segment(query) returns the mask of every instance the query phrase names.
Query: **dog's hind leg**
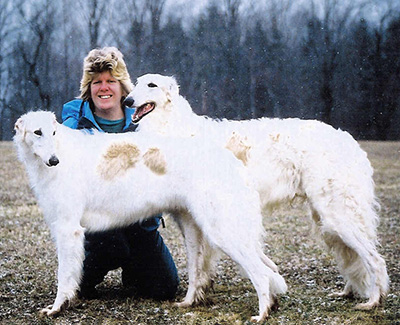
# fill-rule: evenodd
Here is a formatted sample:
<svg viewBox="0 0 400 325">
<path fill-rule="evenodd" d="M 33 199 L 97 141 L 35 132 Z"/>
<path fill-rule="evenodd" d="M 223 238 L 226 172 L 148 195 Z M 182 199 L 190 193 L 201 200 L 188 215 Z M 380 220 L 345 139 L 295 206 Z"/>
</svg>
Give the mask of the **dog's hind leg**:
<svg viewBox="0 0 400 325">
<path fill-rule="evenodd" d="M 283 277 L 265 264 L 258 251 L 258 243 L 251 243 L 254 239 L 250 238 L 246 238 L 247 243 L 233 240 L 225 242 L 216 236 L 215 241 L 211 239 L 215 245 L 219 246 L 225 253 L 243 269 L 255 287 L 258 296 L 259 304 L 259 315 L 252 317 L 252 321 L 260 322 L 265 320 L 268 316 L 271 308 L 275 303 L 276 295 L 286 292 L 287 287 Z"/>
<path fill-rule="evenodd" d="M 347 232 L 326 240 L 333 242 L 332 249 L 338 261 L 340 268 L 347 282 L 342 295 L 351 295 L 353 289 L 363 297 L 367 297 L 369 301 L 356 306 L 357 309 L 370 309 L 379 305 L 381 297 L 385 296 L 387 292 L 387 280 L 388 276 L 386 270 L 385 262 L 376 250 L 375 245 L 364 237 L 362 233 L 358 233 L 356 229 L 351 235 Z"/>
<path fill-rule="evenodd" d="M 59 313 L 66 303 L 70 302 L 75 296 L 76 292 L 79 287 L 81 276 L 84 257 L 84 229 L 78 224 L 61 224 L 55 226 L 52 230 L 52 234 L 56 242 L 58 258 L 58 285 L 56 298 L 53 304 L 41 310 L 40 313 L 51 316 Z"/>
<path fill-rule="evenodd" d="M 287 288 L 285 281 L 281 275 L 272 269 L 276 269 L 275 264 L 270 263 L 269 259 L 263 258 L 261 254 L 261 244 L 264 231 L 262 224 L 262 218 L 258 193 L 243 185 L 233 174 L 226 181 L 215 186 L 209 186 L 206 191 L 202 186 L 198 192 L 192 188 L 190 209 L 192 218 L 212 247 L 221 251 L 228 255 L 233 261 L 239 265 L 249 278 L 257 292 L 259 304 L 259 313 L 251 319 L 258 322 L 266 319 L 277 295 L 286 292 Z M 240 188 L 232 190 L 233 186 Z"/>
<path fill-rule="evenodd" d="M 205 300 L 205 295 L 211 284 L 211 277 L 214 272 L 214 267 L 219 255 L 216 251 L 212 249 L 198 226 L 194 223 L 192 218 L 184 211 L 179 214 L 179 218 L 175 218 L 181 230 L 184 237 L 187 254 L 188 284 L 188 289 L 185 297 L 182 302 L 176 303 L 177 307 L 187 307 Z"/>
<path fill-rule="evenodd" d="M 253 221 L 248 218 L 239 220 L 235 217 L 230 219 L 229 224 L 219 224 L 223 218 L 213 220 L 216 224 L 203 225 L 205 234 L 212 245 L 218 248 L 229 256 L 233 261 L 237 263 L 250 279 L 256 290 L 259 302 L 259 314 L 251 319 L 258 322 L 265 320 L 268 316 L 270 309 L 274 305 L 276 296 L 279 294 L 286 292 L 287 288 L 286 284 L 282 276 L 273 269 L 267 266 L 260 253 L 261 249 L 260 244 L 261 230 L 259 234 L 251 224 Z M 241 223 L 245 220 L 251 223 L 246 223 L 247 227 Z M 241 212 L 247 214 L 247 209 L 245 209 Z M 258 229 L 258 223 L 254 226 Z M 221 215 L 224 213 L 220 211 Z"/>
<path fill-rule="evenodd" d="M 353 291 L 369 299 L 366 303 L 357 305 L 356 308 L 361 309 L 370 309 L 379 305 L 380 299 L 386 295 L 388 290 L 388 277 L 385 262 L 376 249 L 375 238 L 369 238 L 365 231 L 360 230 L 360 225 L 353 221 L 358 219 L 351 217 L 345 217 L 345 224 L 339 222 L 335 222 L 335 216 L 330 213 L 321 215 L 320 222 L 321 235 L 326 244 L 334 256 L 338 264 L 339 269 L 346 282 L 343 292 L 339 293 L 340 296 L 351 296 Z M 317 220 L 317 214 L 314 210 L 313 215 L 314 220 Z"/>
</svg>

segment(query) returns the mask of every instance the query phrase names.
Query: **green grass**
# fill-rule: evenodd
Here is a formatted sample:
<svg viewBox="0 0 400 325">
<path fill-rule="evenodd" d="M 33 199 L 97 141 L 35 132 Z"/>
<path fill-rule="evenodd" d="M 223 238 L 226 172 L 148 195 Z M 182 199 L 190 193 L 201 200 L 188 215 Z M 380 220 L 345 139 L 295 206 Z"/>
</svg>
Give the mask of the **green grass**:
<svg viewBox="0 0 400 325">
<path fill-rule="evenodd" d="M 17 160 L 11 142 L 0 142 L 0 294 L 0 324 L 7 324 L 249 324 L 249 317 L 257 313 L 258 303 L 254 289 L 248 280 L 241 277 L 233 263 L 228 259 L 223 259 L 219 264 L 214 290 L 210 292 L 207 304 L 185 309 L 174 308 L 173 303 L 131 298 L 120 285 L 120 270 L 112 271 L 98 288 L 102 298 L 94 300 L 78 300 L 57 318 L 40 318 L 37 311 L 52 303 L 56 292 L 56 271 L 57 265 L 55 249 L 39 209 L 29 188 L 23 168 Z M 391 292 L 382 306 L 372 311 L 359 311 L 352 308 L 362 300 L 328 297 L 329 293 L 343 289 L 343 281 L 337 270 L 333 257 L 322 249 L 322 244 L 316 243 L 310 233 L 310 225 L 306 208 L 300 204 L 283 208 L 264 218 L 264 224 L 268 234 L 265 250 L 278 265 L 289 286 L 288 293 L 280 297 L 279 309 L 271 313 L 268 324 L 400 324 L 400 181 L 400 143 L 362 142 L 362 146 L 368 153 L 374 167 L 377 191 L 382 207 L 379 234 L 381 244 L 380 251 L 385 257 L 391 282 Z M 185 252 L 180 234 L 172 220 L 167 219 L 167 228 L 160 230 L 178 265 L 181 282 L 177 300 L 183 298 L 187 285 Z"/>
</svg>

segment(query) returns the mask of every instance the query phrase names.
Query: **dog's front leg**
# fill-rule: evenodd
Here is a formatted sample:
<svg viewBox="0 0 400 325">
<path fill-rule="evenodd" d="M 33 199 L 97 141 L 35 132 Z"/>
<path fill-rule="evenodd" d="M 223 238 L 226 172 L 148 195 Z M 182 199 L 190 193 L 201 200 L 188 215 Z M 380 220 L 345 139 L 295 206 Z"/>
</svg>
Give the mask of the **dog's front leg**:
<svg viewBox="0 0 400 325">
<path fill-rule="evenodd" d="M 211 283 L 211 275 L 213 271 L 214 263 L 217 259 L 217 254 L 209 245 L 199 227 L 194 222 L 191 216 L 182 212 L 179 219 L 177 220 L 184 237 L 187 254 L 188 283 L 188 287 L 186 295 L 183 301 L 175 304 L 179 307 L 188 307 L 205 300 L 205 294 Z"/>
<path fill-rule="evenodd" d="M 74 298 L 77 290 L 79 288 L 82 271 L 82 267 L 84 258 L 84 229 L 79 225 L 74 224 L 72 225 L 60 225 L 55 229 L 53 234 L 56 242 L 58 257 L 58 285 L 56 298 L 53 304 L 41 310 L 41 314 L 52 316 L 60 312 L 63 306 Z"/>
</svg>

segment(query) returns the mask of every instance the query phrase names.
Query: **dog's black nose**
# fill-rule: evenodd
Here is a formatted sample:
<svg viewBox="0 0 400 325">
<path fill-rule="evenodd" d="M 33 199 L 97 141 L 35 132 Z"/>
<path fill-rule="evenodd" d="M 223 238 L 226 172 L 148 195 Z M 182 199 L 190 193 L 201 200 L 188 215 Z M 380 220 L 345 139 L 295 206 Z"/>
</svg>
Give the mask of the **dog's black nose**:
<svg viewBox="0 0 400 325">
<path fill-rule="evenodd" d="M 123 104 L 128 107 L 132 107 L 134 103 L 134 99 L 132 97 L 128 97 L 124 100 Z"/>
<path fill-rule="evenodd" d="M 55 156 L 53 156 L 55 155 L 51 156 L 49 160 L 49 164 L 47 165 L 51 166 L 55 166 L 59 163 L 59 159 Z"/>
</svg>

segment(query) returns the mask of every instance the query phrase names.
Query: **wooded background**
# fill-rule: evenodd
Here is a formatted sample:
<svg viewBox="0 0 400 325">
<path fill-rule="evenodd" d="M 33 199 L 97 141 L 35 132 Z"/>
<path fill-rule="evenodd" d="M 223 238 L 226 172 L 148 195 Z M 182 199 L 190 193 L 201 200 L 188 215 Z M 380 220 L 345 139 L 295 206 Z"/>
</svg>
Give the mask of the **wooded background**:
<svg viewBox="0 0 400 325">
<path fill-rule="evenodd" d="M 261 116 L 314 118 L 351 132 L 357 139 L 400 140 L 400 2 L 396 0 L 229 0 L 209 1 L 200 7 L 198 1 L 144 0 L 0 0 L 0 140 L 10 140 L 13 135 L 13 125 L 17 117 L 29 110 L 51 110 L 60 115 L 62 104 L 78 96 L 83 60 L 89 50 L 97 47 L 117 46 L 124 55 L 133 81 L 144 73 L 157 73 L 176 76 L 181 88 L 181 92 L 190 102 L 195 112 L 211 116 L 238 119 L 256 118 Z"/>
</svg>

